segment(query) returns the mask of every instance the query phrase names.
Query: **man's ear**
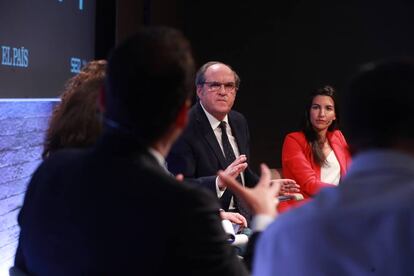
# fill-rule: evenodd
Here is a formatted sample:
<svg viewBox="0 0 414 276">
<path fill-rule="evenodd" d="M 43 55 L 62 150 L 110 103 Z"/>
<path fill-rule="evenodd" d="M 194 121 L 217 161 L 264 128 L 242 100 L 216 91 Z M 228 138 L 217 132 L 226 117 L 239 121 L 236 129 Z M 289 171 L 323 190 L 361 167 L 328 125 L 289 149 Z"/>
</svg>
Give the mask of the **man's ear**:
<svg viewBox="0 0 414 276">
<path fill-rule="evenodd" d="M 103 113 L 105 112 L 105 90 L 103 85 L 100 89 L 98 97 L 98 107 L 100 112 Z"/>
<path fill-rule="evenodd" d="M 202 87 L 199 85 L 197 85 L 196 89 L 196 93 L 198 97 L 199 99 L 202 94 Z"/>
<path fill-rule="evenodd" d="M 191 105 L 191 101 L 188 99 L 187 99 L 182 106 L 179 111 L 176 120 L 176 126 L 183 129 L 184 128 L 185 128 L 188 122 L 188 112 Z"/>
</svg>

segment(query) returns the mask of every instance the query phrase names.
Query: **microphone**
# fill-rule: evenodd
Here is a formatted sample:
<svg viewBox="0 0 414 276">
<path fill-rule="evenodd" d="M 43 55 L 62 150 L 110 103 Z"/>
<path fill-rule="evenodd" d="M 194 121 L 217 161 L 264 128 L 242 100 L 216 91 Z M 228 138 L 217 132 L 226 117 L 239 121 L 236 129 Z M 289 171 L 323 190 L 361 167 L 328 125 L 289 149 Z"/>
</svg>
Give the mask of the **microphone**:
<svg viewBox="0 0 414 276">
<path fill-rule="evenodd" d="M 279 196 L 276 198 L 280 201 L 279 202 L 291 201 L 289 200 L 299 201 L 304 199 L 303 195 L 299 193 L 296 193 L 292 194 Z"/>
</svg>

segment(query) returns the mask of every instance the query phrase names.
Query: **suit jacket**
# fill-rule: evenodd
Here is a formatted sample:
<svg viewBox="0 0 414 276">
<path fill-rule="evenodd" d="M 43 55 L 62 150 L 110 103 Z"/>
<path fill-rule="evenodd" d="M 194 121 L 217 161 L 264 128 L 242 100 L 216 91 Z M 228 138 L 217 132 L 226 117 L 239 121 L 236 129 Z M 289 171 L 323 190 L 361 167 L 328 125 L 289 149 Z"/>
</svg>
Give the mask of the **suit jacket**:
<svg viewBox="0 0 414 276">
<path fill-rule="evenodd" d="M 145 148 L 140 147 L 131 137 L 117 133 L 106 133 L 94 149 L 86 150 L 65 150 L 54 154 L 40 166 L 31 179 L 18 220 L 21 230 L 15 264 L 28 273 L 38 275 L 234 275 L 247 275 L 246 271 L 232 249 L 227 243 L 218 213 L 219 206 L 217 200 L 208 193 L 185 183 L 179 183 L 161 167 Z"/>
<path fill-rule="evenodd" d="M 283 177 L 293 179 L 300 185 L 301 191 L 306 198 L 315 195 L 322 187 L 332 186 L 332 184 L 324 183 L 322 182 L 320 177 L 321 173 L 321 167 L 314 162 L 311 146 L 309 144 L 303 132 L 294 132 L 287 135 L 283 144 L 282 155 Z M 340 165 L 340 170 L 341 178 L 344 176 L 351 162 L 351 158 L 346 140 L 339 130 L 335 130 L 335 131 L 327 133 L 327 138 L 333 150 Z"/>
<path fill-rule="evenodd" d="M 196 103 L 191 109 L 189 115 L 189 123 L 183 134 L 174 145 L 167 159 L 168 169 L 175 174 L 182 173 L 186 179 L 192 180 L 206 188 L 216 195 L 216 179 L 218 170 L 224 170 L 226 167 L 226 160 L 206 115 L 200 104 Z M 229 123 L 236 140 L 240 154 L 245 154 L 249 161 L 249 132 L 247 122 L 243 115 L 235 111 L 231 111 L 228 115 Z M 249 167 L 244 171 L 245 185 L 252 188 L 258 181 L 258 176 L 252 172 Z M 231 198 L 234 194 L 227 188 L 220 200 L 221 205 L 223 209 L 228 210 Z"/>
</svg>

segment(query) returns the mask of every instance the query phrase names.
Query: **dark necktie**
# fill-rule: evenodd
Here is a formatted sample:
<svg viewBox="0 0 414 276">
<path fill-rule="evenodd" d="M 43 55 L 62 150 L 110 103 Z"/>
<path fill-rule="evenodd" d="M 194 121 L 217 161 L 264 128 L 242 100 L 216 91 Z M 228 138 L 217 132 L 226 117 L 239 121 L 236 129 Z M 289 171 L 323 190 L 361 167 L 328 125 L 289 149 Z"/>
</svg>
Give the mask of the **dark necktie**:
<svg viewBox="0 0 414 276">
<path fill-rule="evenodd" d="M 227 164 L 227 166 L 231 164 L 236 158 L 232 147 L 231 146 L 229 139 L 227 135 L 226 128 L 226 123 L 225 121 L 221 121 L 220 124 L 222 135 L 221 137 L 223 150 Z"/>
<path fill-rule="evenodd" d="M 226 166 L 230 165 L 236 158 L 232 147 L 231 146 L 226 130 L 227 124 L 225 121 L 221 121 L 219 126 L 220 126 L 222 134 L 221 137 L 223 150 L 225 157 L 227 165 Z M 241 199 L 236 196 L 234 196 L 234 202 L 236 206 L 236 207 L 242 216 L 243 215 L 249 222 L 251 216 L 249 211 L 245 204 Z M 239 174 L 236 179 L 238 182 L 242 183 L 242 180 L 240 174 Z"/>
</svg>

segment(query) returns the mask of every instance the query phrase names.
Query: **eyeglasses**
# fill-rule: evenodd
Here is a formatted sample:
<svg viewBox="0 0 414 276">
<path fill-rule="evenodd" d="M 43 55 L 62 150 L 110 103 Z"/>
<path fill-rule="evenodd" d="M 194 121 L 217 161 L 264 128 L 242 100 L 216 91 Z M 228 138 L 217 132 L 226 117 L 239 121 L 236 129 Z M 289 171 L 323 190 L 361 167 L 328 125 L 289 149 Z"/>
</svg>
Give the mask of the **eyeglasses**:
<svg viewBox="0 0 414 276">
<path fill-rule="evenodd" d="M 234 82 L 221 83 L 219 82 L 207 82 L 207 81 L 202 83 L 203 85 L 207 85 L 209 91 L 211 91 L 215 92 L 220 90 L 223 85 L 226 92 L 235 92 L 238 88 Z"/>
</svg>

